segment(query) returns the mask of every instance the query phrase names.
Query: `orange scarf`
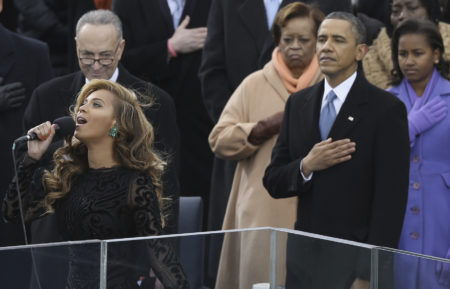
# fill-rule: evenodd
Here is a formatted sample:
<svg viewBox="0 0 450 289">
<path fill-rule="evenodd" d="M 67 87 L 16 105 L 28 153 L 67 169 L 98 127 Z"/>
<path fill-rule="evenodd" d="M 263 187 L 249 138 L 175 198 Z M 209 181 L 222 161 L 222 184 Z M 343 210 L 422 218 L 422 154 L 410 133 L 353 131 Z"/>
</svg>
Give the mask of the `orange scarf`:
<svg viewBox="0 0 450 289">
<path fill-rule="evenodd" d="M 279 50 L 277 46 L 272 53 L 272 62 L 280 77 L 285 87 L 290 93 L 294 93 L 309 86 L 309 85 L 314 78 L 318 71 L 319 67 L 317 57 L 318 56 L 314 55 L 310 63 L 304 70 L 301 76 L 297 79 L 293 77 L 289 69 L 285 63 Z"/>
</svg>

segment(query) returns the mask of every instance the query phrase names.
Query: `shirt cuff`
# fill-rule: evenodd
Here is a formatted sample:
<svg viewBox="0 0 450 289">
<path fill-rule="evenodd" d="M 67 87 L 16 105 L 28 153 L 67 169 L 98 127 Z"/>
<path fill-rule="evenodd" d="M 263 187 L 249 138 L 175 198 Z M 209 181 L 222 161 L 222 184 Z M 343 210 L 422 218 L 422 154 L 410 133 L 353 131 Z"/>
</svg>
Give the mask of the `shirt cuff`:
<svg viewBox="0 0 450 289">
<path fill-rule="evenodd" d="M 304 184 L 305 183 L 311 180 L 312 179 L 313 173 L 310 173 L 309 176 L 306 177 L 306 175 L 305 177 L 302 171 L 302 163 L 303 159 L 302 161 L 301 159 L 299 169 L 300 169 L 300 173 L 303 179 Z"/>
</svg>

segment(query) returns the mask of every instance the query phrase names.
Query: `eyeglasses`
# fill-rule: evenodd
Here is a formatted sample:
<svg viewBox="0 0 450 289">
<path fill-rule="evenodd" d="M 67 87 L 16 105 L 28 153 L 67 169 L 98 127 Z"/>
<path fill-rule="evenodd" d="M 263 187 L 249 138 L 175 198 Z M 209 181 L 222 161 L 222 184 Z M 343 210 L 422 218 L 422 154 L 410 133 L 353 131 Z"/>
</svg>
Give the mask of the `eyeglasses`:
<svg viewBox="0 0 450 289">
<path fill-rule="evenodd" d="M 115 59 L 114 57 L 102 58 L 81 57 L 80 57 L 79 56 L 79 61 L 84 65 L 92 65 L 96 62 L 103 66 L 107 66 L 111 65 L 114 61 Z M 120 40 L 119 42 L 115 49 L 113 53 L 116 54 L 118 49 L 120 45 Z"/>
<path fill-rule="evenodd" d="M 92 65 L 96 62 L 103 66 L 107 66 L 111 65 L 114 61 L 114 58 L 97 58 L 99 59 L 91 58 L 85 58 L 79 57 L 80 62 L 84 65 Z"/>
</svg>

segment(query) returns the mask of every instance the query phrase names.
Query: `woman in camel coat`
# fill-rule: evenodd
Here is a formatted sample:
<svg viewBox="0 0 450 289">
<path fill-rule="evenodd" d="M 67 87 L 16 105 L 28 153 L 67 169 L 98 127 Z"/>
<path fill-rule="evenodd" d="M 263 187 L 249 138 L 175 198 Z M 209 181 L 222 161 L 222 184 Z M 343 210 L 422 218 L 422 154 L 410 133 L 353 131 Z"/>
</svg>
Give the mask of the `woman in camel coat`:
<svg viewBox="0 0 450 289">
<path fill-rule="evenodd" d="M 234 92 L 224 109 L 218 122 L 209 136 L 209 141 L 212 151 L 221 158 L 239 161 L 237 167 L 222 229 L 233 229 L 263 227 L 274 227 L 293 228 L 296 218 L 297 198 L 273 200 L 263 186 L 262 179 L 265 169 L 269 163 L 271 152 L 276 140 L 284 112 L 284 106 L 290 94 L 316 83 L 322 78 L 315 53 L 316 32 L 324 16 L 318 9 L 297 2 L 286 6 L 277 13 L 272 30 L 276 47 L 272 55 L 272 60 L 262 69 L 248 76 Z M 224 240 L 216 285 L 215 289 L 241 288 L 250 289 L 254 283 L 269 282 L 269 257 L 270 239 L 268 230 L 238 233 L 228 233 Z M 284 250 L 280 249 L 278 257 L 278 265 L 279 281 L 284 280 Z"/>
</svg>

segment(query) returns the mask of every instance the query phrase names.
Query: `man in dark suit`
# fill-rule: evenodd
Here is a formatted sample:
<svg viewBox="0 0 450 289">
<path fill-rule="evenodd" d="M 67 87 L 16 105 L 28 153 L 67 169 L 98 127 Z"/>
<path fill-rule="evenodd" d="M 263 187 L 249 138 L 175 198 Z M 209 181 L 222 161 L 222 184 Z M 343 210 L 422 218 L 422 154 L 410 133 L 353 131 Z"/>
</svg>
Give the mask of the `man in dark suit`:
<svg viewBox="0 0 450 289">
<path fill-rule="evenodd" d="M 180 181 L 181 195 L 188 196 L 202 196 L 204 200 L 208 197 L 212 163 L 213 156 L 209 149 L 207 138 L 212 127 L 212 123 L 207 114 L 202 99 L 198 71 L 201 60 L 201 53 L 207 32 L 206 25 L 211 0 L 113 0 L 112 9 L 122 20 L 124 27 L 124 36 L 127 41 L 127 48 L 124 53 L 122 62 L 129 71 L 142 79 L 150 81 L 165 90 L 173 97 L 176 107 L 178 125 L 180 132 Z"/>
<path fill-rule="evenodd" d="M 13 166 L 11 150 L 13 141 L 23 134 L 23 128 L 21 124 L 25 108 L 35 87 L 52 77 L 52 73 L 48 48 L 44 43 L 9 31 L 0 24 L 0 152 L 0 200 L 2 200 L 5 192 L 13 177 Z M 7 250 L 0 253 L 0 277 L 2 288 L 26 288 L 29 281 L 30 265 L 31 259 L 27 250 Z M 25 245 L 24 234 L 21 225 L 15 224 L 6 224 L 0 217 L 0 246 Z M 0 0 L 0 14 L 3 7 L 3 1 Z"/>
<path fill-rule="evenodd" d="M 33 89 L 43 82 L 48 80 L 52 77 L 52 73 L 48 49 L 46 44 L 12 32 L 6 29 L 0 23 L 0 137 L 0 150 L 1 154 L 0 169 L 0 196 L 2 201 L 6 190 L 13 177 L 13 167 L 11 153 L 12 144 L 15 139 L 22 135 L 23 131 L 21 123 L 25 108 L 30 98 Z M 25 243 L 21 226 L 12 224 L 6 224 L 0 221 L 0 246 L 4 246 L 21 245 Z M 2 9 L 2 1 L 0 1 L 0 13 Z"/>
<path fill-rule="evenodd" d="M 266 171 L 263 182 L 270 194 L 276 198 L 298 196 L 298 211 L 295 229 L 354 241 L 395 248 L 399 240 L 407 198 L 409 165 L 409 143 L 406 110 L 402 103 L 392 95 L 369 84 L 357 67 L 367 51 L 365 40 L 365 28 L 359 20 L 349 13 L 337 12 L 329 14 L 319 28 L 316 49 L 321 70 L 326 78 L 318 84 L 292 95 L 287 102 L 279 137 L 273 150 L 271 162 Z M 288 243 L 286 288 L 351 288 L 368 288 L 367 256 L 355 250 L 340 250 L 320 243 L 319 248 L 309 247 L 292 236 Z M 328 261 L 318 264 L 319 255 L 329 256 Z"/>
</svg>

